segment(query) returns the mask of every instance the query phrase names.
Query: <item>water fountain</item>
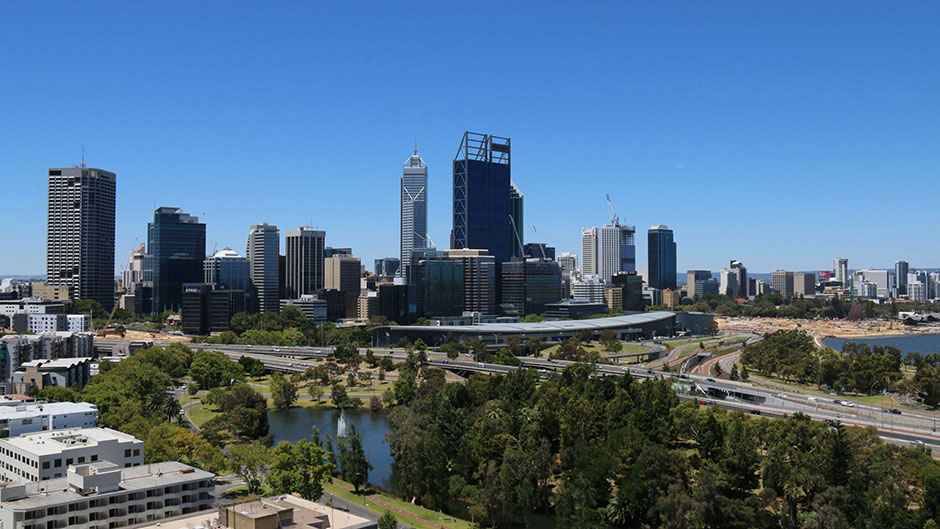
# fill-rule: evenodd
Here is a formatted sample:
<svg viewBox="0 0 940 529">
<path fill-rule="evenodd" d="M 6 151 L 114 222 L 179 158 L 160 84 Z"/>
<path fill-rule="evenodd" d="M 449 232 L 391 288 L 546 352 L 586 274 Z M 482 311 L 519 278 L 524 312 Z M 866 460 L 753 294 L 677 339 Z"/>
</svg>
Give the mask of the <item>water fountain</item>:
<svg viewBox="0 0 940 529">
<path fill-rule="evenodd" d="M 338 421 L 337 426 L 337 430 L 336 437 L 342 437 L 346 435 L 346 423 L 344 415 L 344 410 L 341 410 L 341 414 Z"/>
</svg>

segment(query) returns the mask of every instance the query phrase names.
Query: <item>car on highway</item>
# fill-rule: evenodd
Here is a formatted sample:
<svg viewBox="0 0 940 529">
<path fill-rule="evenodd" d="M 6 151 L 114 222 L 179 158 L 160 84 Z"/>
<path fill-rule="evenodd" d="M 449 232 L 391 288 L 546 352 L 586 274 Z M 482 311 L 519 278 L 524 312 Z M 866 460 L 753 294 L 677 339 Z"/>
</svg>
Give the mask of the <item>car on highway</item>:
<svg viewBox="0 0 940 529">
<path fill-rule="evenodd" d="M 273 350 L 275 352 L 280 352 L 280 349 L 276 347 L 274 347 Z"/>
<path fill-rule="evenodd" d="M 711 382 L 716 382 L 714 378 L 707 378 L 706 381 Z"/>
<path fill-rule="evenodd" d="M 912 444 L 916 446 L 923 446 L 927 444 L 923 441 L 918 439 L 919 440 L 916 440 L 912 441 Z"/>
<path fill-rule="evenodd" d="M 892 408 L 888 410 L 891 414 L 900 415 L 902 414 L 901 410 L 900 410 L 896 408 Z"/>
<path fill-rule="evenodd" d="M 813 396 L 809 396 L 811 397 L 808 397 L 808 400 L 815 402 L 818 401 L 818 398 Z"/>
<path fill-rule="evenodd" d="M 761 411 L 757 409 L 753 409 L 748 413 L 755 415 L 761 415 Z"/>
<path fill-rule="evenodd" d="M 839 404 L 845 407 L 854 407 L 854 403 L 848 401 L 843 400 L 839 402 Z"/>
</svg>

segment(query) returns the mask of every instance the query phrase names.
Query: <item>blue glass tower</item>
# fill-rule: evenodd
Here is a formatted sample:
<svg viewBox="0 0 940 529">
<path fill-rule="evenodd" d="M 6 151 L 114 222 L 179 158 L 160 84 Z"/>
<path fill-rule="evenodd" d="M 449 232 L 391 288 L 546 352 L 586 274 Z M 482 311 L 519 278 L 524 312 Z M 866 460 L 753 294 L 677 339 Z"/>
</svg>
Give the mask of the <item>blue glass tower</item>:
<svg viewBox="0 0 940 529">
<path fill-rule="evenodd" d="M 451 249 L 477 249 L 486 250 L 500 263 L 509 261 L 513 253 L 513 241 L 514 237 L 511 194 L 510 139 L 484 134 L 465 132 L 453 165 L 454 183 L 453 229 L 451 235 Z"/>
<path fill-rule="evenodd" d="M 649 286 L 658 289 L 675 289 L 677 281 L 676 270 L 676 245 L 674 241 L 673 231 L 664 225 L 653 225 L 648 232 L 648 246 Z"/>
</svg>

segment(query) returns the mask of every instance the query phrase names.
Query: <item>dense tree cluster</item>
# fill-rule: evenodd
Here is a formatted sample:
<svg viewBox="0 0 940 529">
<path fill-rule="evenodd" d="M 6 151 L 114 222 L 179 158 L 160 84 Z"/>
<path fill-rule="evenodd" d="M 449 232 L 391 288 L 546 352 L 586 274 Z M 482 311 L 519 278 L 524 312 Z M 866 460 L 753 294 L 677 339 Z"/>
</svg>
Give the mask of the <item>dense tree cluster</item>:
<svg viewBox="0 0 940 529">
<path fill-rule="evenodd" d="M 538 385 L 537 373 L 525 369 L 502 376 L 473 376 L 465 383 L 443 383 L 441 377 L 415 377 L 413 397 L 391 412 L 390 446 L 400 475 L 399 489 L 410 500 L 434 508 L 446 508 L 454 500 L 469 501 L 475 518 L 488 527 L 526 526 L 530 513 L 554 513 L 561 528 L 625 527 L 700 528 L 934 528 L 940 505 L 940 467 L 926 448 L 907 448 L 884 444 L 871 429 L 831 427 L 798 414 L 783 420 L 762 419 L 687 402 L 682 405 L 666 380 L 638 382 L 630 378 L 591 378 L 589 366 L 574 364 L 560 376 Z"/>
<path fill-rule="evenodd" d="M 808 319 L 826 319 L 845 318 L 848 314 L 850 307 L 849 301 L 841 299 L 802 298 L 804 297 L 786 298 L 779 294 L 765 294 L 757 296 L 746 303 L 739 303 L 732 296 L 707 294 L 694 299 L 684 298 L 679 306 L 672 309 L 662 306 L 651 306 L 646 310 L 678 310 L 697 311 L 729 316 L 774 317 Z M 865 317 L 883 319 L 896 319 L 899 311 L 940 312 L 940 303 L 883 303 L 877 304 L 871 301 L 862 301 Z"/>
<path fill-rule="evenodd" d="M 144 441 L 146 446 L 145 457 L 146 462 L 173 460 L 196 465 L 211 471 L 219 471 L 225 468 L 225 460 L 220 450 L 203 436 L 177 424 L 181 419 L 179 402 L 168 391 L 175 382 L 189 372 L 194 355 L 187 347 L 175 343 L 165 348 L 153 347 L 142 350 L 118 363 L 104 361 L 99 364 L 100 372 L 80 391 L 71 388 L 49 387 L 40 391 L 37 397 L 53 401 L 85 401 L 97 405 L 99 412 L 99 425 L 128 433 Z"/>
<path fill-rule="evenodd" d="M 201 433 L 214 444 L 221 446 L 234 442 L 260 439 L 270 445 L 270 437 L 268 433 L 267 402 L 263 395 L 244 383 L 239 383 L 230 388 L 213 388 L 202 400 L 203 404 L 218 407 L 219 413 L 202 425 Z"/>
<path fill-rule="evenodd" d="M 840 353 L 826 348 L 816 348 L 812 338 L 802 331 L 779 331 L 765 336 L 762 341 L 746 346 L 741 358 L 743 363 L 752 369 L 768 375 L 776 375 L 787 380 L 846 391 L 868 394 L 875 391 L 903 389 L 903 378 L 901 370 L 903 363 L 901 351 L 891 346 L 877 346 L 871 347 L 867 344 L 848 342 Z"/>
<path fill-rule="evenodd" d="M 287 306 L 281 312 L 247 313 L 235 313 L 230 320 L 230 329 L 215 336 L 202 336 L 193 338 L 193 342 L 208 343 L 260 345 L 291 347 L 296 346 L 304 346 L 366 344 L 372 340 L 367 329 L 359 327 L 337 327 L 331 323 L 318 326 L 312 321 L 297 306 Z"/>
</svg>

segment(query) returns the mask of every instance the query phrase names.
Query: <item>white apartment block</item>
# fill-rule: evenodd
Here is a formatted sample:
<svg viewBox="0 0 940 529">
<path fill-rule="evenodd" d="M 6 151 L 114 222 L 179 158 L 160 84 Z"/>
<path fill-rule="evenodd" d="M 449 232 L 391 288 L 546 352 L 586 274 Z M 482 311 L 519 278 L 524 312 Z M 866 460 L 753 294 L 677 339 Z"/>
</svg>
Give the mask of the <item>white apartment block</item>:
<svg viewBox="0 0 940 529">
<path fill-rule="evenodd" d="M 0 406 L 0 438 L 17 437 L 21 435 L 38 432 L 78 428 L 92 428 L 97 426 L 98 412 L 97 406 L 83 402 L 79 403 L 61 402 L 38 404 Z"/>
<path fill-rule="evenodd" d="M 25 314 L 14 316 L 14 330 L 21 333 L 23 329 L 18 328 L 17 323 L 20 318 L 25 319 L 25 330 L 35 334 L 39 334 L 58 331 L 83 333 L 91 330 L 91 316 L 83 314 Z"/>
<path fill-rule="evenodd" d="M 65 312 L 65 304 L 60 301 L 53 301 L 30 298 L 25 298 L 18 300 L 8 300 L 0 301 L 0 314 L 5 315 L 11 318 L 16 314 L 60 314 Z"/>
<path fill-rule="evenodd" d="M 144 443 L 127 434 L 106 428 L 95 427 L 52 431 L 24 435 L 0 440 L 0 480 L 20 482 L 27 481 L 33 482 L 64 477 L 69 466 L 105 461 L 115 464 L 119 468 L 128 468 L 142 465 L 144 460 Z"/>
<path fill-rule="evenodd" d="M 67 467 L 65 477 L 33 483 L 22 483 L 0 488 L 0 527 L 7 529 L 56 529 L 60 528 L 109 529 L 147 523 L 211 509 L 214 474 L 177 462 L 166 462 L 123 469 L 111 463 L 100 462 Z"/>
</svg>

